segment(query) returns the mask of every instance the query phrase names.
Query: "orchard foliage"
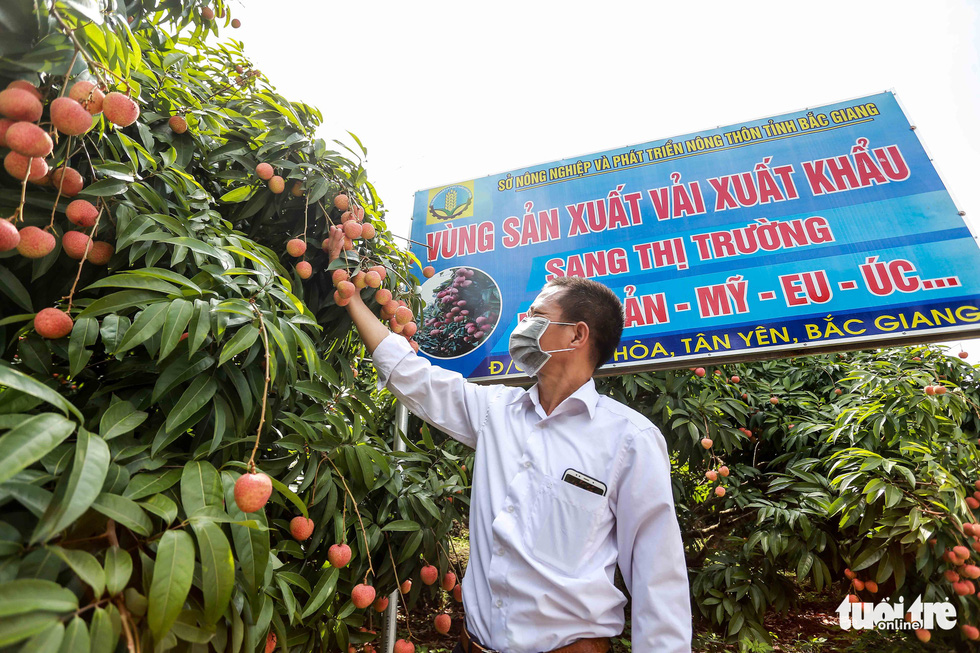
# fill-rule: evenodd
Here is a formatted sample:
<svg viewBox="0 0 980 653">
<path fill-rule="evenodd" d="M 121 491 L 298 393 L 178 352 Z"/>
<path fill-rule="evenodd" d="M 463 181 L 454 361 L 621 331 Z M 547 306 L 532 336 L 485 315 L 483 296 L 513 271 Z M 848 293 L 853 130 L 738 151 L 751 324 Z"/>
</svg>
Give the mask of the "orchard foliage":
<svg viewBox="0 0 980 653">
<path fill-rule="evenodd" d="M 448 571 L 443 540 L 460 507 L 444 500 L 465 483 L 456 461 L 425 437 L 404 454 L 390 451 L 395 436 L 390 395 L 378 393 L 346 311 L 335 304 L 331 272 L 385 265 L 388 289 L 417 307 L 411 256 L 394 246 L 383 219 L 384 209 L 363 168 L 364 147 L 337 148 L 314 136 L 322 117 L 316 108 L 280 97 L 235 41 L 204 42 L 236 21 L 226 3 L 14 1 L 0 13 L 4 38 L 0 46 L 0 88 L 17 78 L 37 88 L 45 110 L 37 124 L 55 138 L 45 164 L 54 172 L 35 183 L 0 172 L 0 210 L 7 224 L 52 235 L 55 248 L 36 259 L 12 248 L 0 253 L 0 648 L 27 650 L 257 651 L 275 634 L 277 651 L 326 651 L 374 637 L 360 630 L 378 613 L 354 608 L 350 591 L 365 581 L 385 596 L 428 562 Z M 51 104 L 81 80 L 134 99 L 140 115 L 125 128 L 99 113 L 88 133 L 69 136 L 52 128 Z M 320 246 L 331 225 L 343 221 L 347 207 L 376 235 L 349 242 L 346 256 L 330 265 Z M 252 466 L 272 478 L 272 499 L 260 510 L 244 514 L 234 500 L 234 484 Z M 70 316 L 70 334 L 57 338 L 36 315 Z M 328 546 L 349 544 L 354 556 L 342 569 L 327 564 Z M 83 199 L 96 209 L 92 222 L 67 219 L 68 204 Z M 297 515 L 313 519 L 313 533 L 301 542 L 290 537 L 290 523 Z M 286 253 L 291 238 L 310 244 L 298 258 Z M 67 167 L 79 172 L 84 189 L 69 189 Z M 416 582 L 407 601 L 433 591 Z M 84 245 L 74 259 L 66 233 Z M 294 266 L 303 260 L 313 274 L 301 277 Z M 375 310 L 374 287 L 361 292 Z M 93 256 L 92 236 L 106 260 Z"/>
<path fill-rule="evenodd" d="M 801 590 L 833 588 L 843 601 L 851 594 L 866 602 L 895 601 L 904 596 L 907 606 L 921 593 L 923 601 L 953 601 L 960 626 L 980 624 L 980 600 L 971 567 L 980 555 L 980 529 L 974 492 L 979 492 L 980 374 L 977 369 L 933 346 L 814 356 L 707 368 L 705 376 L 679 370 L 601 379 L 600 388 L 644 413 L 662 429 L 672 455 L 674 498 L 687 552 L 695 615 L 720 628 L 732 639 L 770 639 L 762 623 L 767 610 L 790 610 Z M 932 632 L 933 640 L 953 646 L 967 635 L 960 630 Z M 961 545 L 974 562 L 946 555 Z M 717 487 L 726 488 L 722 498 L 714 492 Z"/>
</svg>

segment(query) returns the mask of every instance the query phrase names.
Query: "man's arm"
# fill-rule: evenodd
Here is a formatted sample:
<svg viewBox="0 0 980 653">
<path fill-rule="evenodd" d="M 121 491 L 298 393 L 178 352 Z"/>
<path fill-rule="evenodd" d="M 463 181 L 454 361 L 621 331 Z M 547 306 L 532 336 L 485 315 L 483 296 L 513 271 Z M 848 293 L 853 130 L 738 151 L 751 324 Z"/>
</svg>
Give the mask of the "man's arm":
<svg viewBox="0 0 980 653">
<path fill-rule="evenodd" d="M 656 651 L 660 653 L 690 653 L 692 642 L 692 621 L 690 591 L 685 555 L 672 497 L 668 452 L 664 438 L 654 426 L 637 433 L 627 445 L 624 461 L 626 468 L 617 484 L 616 521 L 619 566 L 632 599 L 632 647 L 634 651 Z"/>
<path fill-rule="evenodd" d="M 491 388 L 468 382 L 461 374 L 432 365 L 427 359 L 417 355 L 404 337 L 393 333 L 367 306 L 356 291 L 346 307 L 366 347 L 371 354 L 378 373 L 378 388 L 386 387 L 416 415 L 450 434 L 454 438 L 474 448 L 484 418 L 487 413 Z M 328 253 L 331 261 L 338 256 L 343 244 L 343 230 L 337 226 L 331 226 Z"/>
</svg>

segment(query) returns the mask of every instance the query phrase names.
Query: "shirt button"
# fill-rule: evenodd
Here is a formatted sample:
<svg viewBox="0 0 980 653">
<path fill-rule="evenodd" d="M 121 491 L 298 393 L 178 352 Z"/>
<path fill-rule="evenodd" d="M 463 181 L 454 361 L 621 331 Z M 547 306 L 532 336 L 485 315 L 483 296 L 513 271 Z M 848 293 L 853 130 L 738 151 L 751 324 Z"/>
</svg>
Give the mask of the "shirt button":
<svg viewBox="0 0 980 653">
<path fill-rule="evenodd" d="M 524 467 L 526 468 L 530 468 L 532 465 L 533 464 L 529 461 L 527 461 L 524 463 Z"/>
<path fill-rule="evenodd" d="M 503 556 L 504 554 L 504 549 L 502 548 L 498 548 L 497 553 L 498 556 Z"/>
<path fill-rule="evenodd" d="M 499 599 L 495 603 L 498 608 L 503 606 L 503 601 Z"/>
<path fill-rule="evenodd" d="M 511 505 L 507 507 L 507 511 L 510 513 L 513 513 L 515 509 L 513 505 Z"/>
</svg>

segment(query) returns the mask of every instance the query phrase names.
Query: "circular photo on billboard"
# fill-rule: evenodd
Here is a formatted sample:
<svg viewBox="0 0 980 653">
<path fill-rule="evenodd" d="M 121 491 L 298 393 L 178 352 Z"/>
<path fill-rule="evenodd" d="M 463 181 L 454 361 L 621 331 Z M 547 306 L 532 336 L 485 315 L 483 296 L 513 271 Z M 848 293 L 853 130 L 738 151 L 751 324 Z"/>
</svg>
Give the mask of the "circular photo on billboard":
<svg viewBox="0 0 980 653">
<path fill-rule="evenodd" d="M 482 345 L 496 329 L 500 318 L 501 296 L 499 287 L 492 277 L 482 270 L 466 266 L 448 268 L 437 273 L 423 284 L 420 290 L 422 299 L 426 303 L 415 339 L 424 353 L 435 358 L 448 359 L 464 356 Z"/>
</svg>

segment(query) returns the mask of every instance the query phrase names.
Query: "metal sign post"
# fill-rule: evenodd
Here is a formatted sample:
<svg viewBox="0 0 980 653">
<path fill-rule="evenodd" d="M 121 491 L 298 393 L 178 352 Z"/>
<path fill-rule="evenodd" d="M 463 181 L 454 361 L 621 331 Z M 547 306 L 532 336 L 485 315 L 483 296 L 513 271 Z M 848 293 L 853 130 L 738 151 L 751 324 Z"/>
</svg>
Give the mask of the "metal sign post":
<svg viewBox="0 0 980 653">
<path fill-rule="evenodd" d="M 395 642 L 397 638 L 397 621 L 399 594 L 399 588 L 396 588 L 389 596 L 389 603 L 384 615 L 381 648 L 385 653 L 393 653 Z M 409 411 L 405 405 L 396 400 L 396 412 L 395 416 L 396 436 L 393 449 L 397 451 L 406 451 L 406 446 L 403 437 L 407 437 Z M 401 471 L 401 465 L 397 464 L 397 469 Z"/>
</svg>

